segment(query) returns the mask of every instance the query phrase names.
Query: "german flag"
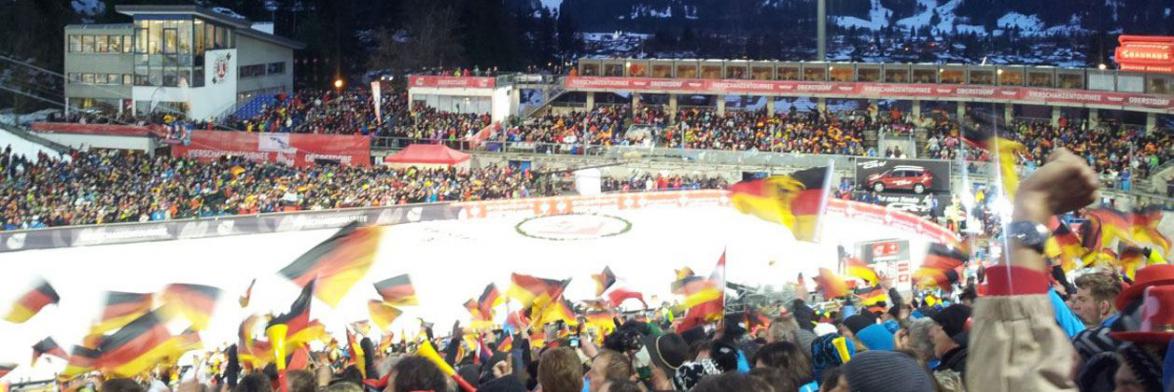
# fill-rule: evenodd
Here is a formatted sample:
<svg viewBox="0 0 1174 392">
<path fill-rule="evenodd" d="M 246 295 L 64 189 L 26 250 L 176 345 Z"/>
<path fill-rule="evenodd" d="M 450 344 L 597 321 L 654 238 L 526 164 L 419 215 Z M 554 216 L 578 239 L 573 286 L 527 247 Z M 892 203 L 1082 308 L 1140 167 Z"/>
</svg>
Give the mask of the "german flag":
<svg viewBox="0 0 1174 392">
<path fill-rule="evenodd" d="M 172 352 L 169 356 L 172 360 L 176 360 L 185 353 L 203 348 L 203 343 L 198 331 L 190 328 L 173 338 L 174 343 Z"/>
<path fill-rule="evenodd" d="M 368 303 L 368 307 L 370 319 L 381 331 L 385 331 L 389 328 L 393 321 L 399 317 L 402 313 L 402 311 L 395 307 L 378 300 L 370 300 Z"/>
<path fill-rule="evenodd" d="M 253 334 L 255 327 L 263 321 L 267 324 L 268 320 L 266 316 L 256 315 L 251 315 L 243 320 L 238 330 L 238 336 L 239 340 L 238 349 L 238 356 L 241 363 L 243 364 L 255 366 L 263 362 L 268 358 L 272 357 L 271 348 L 267 341 L 259 341 L 254 338 Z"/>
<path fill-rule="evenodd" d="M 252 292 L 256 282 L 256 277 L 250 283 L 244 294 L 239 298 L 238 302 L 241 308 L 246 308 L 250 302 Z"/>
<path fill-rule="evenodd" d="M 1015 167 L 1019 156 L 1028 156 L 1029 151 L 1023 144 L 1016 141 L 996 136 L 996 125 L 993 117 L 981 115 L 972 115 L 962 123 L 964 141 L 983 150 L 997 154 L 997 163 L 1002 179 L 1003 188 L 1008 198 L 1013 198 L 1019 185 L 1018 172 Z"/>
<path fill-rule="evenodd" d="M 344 227 L 328 239 L 317 245 L 280 271 L 281 275 L 304 287 L 317 280 L 315 296 L 332 307 L 336 307 L 343 297 L 358 281 L 364 277 L 372 264 L 380 242 L 382 230 L 379 226 L 362 226 L 356 221 Z"/>
<path fill-rule="evenodd" d="M 399 306 L 410 305 L 418 305 L 418 300 L 412 284 L 409 275 L 403 274 L 373 284 L 376 290 L 386 303 Z"/>
<path fill-rule="evenodd" d="M 311 281 L 303 289 L 301 293 L 291 306 L 288 312 L 272 319 L 266 326 L 266 330 L 276 325 L 283 325 L 287 326 L 286 339 L 286 347 L 294 347 L 318 339 L 325 335 L 324 327 L 316 321 L 310 321 L 311 302 L 315 292 L 316 281 Z"/>
<path fill-rule="evenodd" d="M 588 312 L 585 316 L 586 323 L 590 326 L 597 328 L 601 333 L 596 336 L 606 336 L 616 329 L 615 317 L 615 313 L 608 311 L 595 311 L 593 312 Z"/>
<path fill-rule="evenodd" d="M 782 224 L 790 229 L 798 241 L 817 242 L 819 218 L 825 197 L 824 187 L 828 177 L 828 167 L 817 167 L 795 172 L 788 176 L 775 176 L 761 180 L 745 181 L 734 184 L 730 189 L 731 195 L 731 203 L 738 211 L 756 216 L 767 221 Z"/>
<path fill-rule="evenodd" d="M 32 346 L 33 354 L 31 364 L 35 365 L 36 361 L 43 355 L 51 355 L 59 358 L 68 360 L 69 356 L 55 341 L 52 337 L 47 337 Z"/>
<path fill-rule="evenodd" d="M 1085 215 L 1089 220 L 1097 222 L 1096 226 L 1100 235 L 1095 241 L 1099 241 L 1099 247 L 1095 247 L 1087 248 L 1092 250 L 1099 249 L 1108 246 L 1112 246 L 1113 240 L 1118 238 L 1131 239 L 1132 233 L 1130 221 L 1130 217 L 1123 212 L 1108 208 L 1096 208 L 1086 212 Z"/>
<path fill-rule="evenodd" d="M 192 323 L 192 328 L 198 331 L 206 329 L 215 307 L 217 301 L 221 293 L 221 289 L 210 286 L 194 284 L 170 284 L 163 289 L 162 296 L 164 304 L 162 308 L 169 317 L 182 316 Z"/>
<path fill-rule="evenodd" d="M 46 281 L 42 279 L 35 285 L 33 289 L 21 296 L 13 305 L 9 313 L 5 316 L 5 320 L 14 323 L 24 323 L 41 311 L 46 305 L 58 303 L 60 299 L 57 293 L 51 285 Z"/>
<path fill-rule="evenodd" d="M 502 304 L 505 300 L 505 298 L 501 296 L 495 284 L 490 283 L 484 289 L 477 302 L 478 308 L 485 318 L 486 319 L 492 319 L 494 314 L 494 308 Z"/>
<path fill-rule="evenodd" d="M 561 281 L 536 277 L 514 273 L 511 277 L 511 284 L 506 294 L 526 307 L 534 306 L 543 307 L 551 300 L 561 295 L 566 285 L 569 284 L 569 280 Z"/>
<path fill-rule="evenodd" d="M 2 378 L 15 369 L 18 365 L 14 363 L 0 363 L 0 378 Z"/>
<path fill-rule="evenodd" d="M 72 379 L 97 368 L 101 355 L 97 348 L 89 348 L 75 345 L 71 349 L 67 365 L 59 376 L 60 379 Z"/>
<path fill-rule="evenodd" d="M 1077 262 L 1085 252 L 1079 237 L 1065 224 L 1060 222 L 1053 232 L 1045 244 L 1045 253 L 1047 256 L 1059 259 L 1061 267 L 1065 272 L 1070 272 L 1076 268 Z"/>
<path fill-rule="evenodd" d="M 888 291 L 879 286 L 875 286 L 857 295 L 861 298 L 860 304 L 864 306 L 870 306 L 879 304 L 883 302 L 886 303 L 889 301 Z"/>
<path fill-rule="evenodd" d="M 498 342 L 496 349 L 497 352 L 504 352 L 508 353 L 512 350 L 513 340 L 513 335 L 506 335 L 503 339 Z"/>
<path fill-rule="evenodd" d="M 951 291 L 954 284 L 959 283 L 960 277 L 956 269 L 940 269 L 921 267 L 912 273 L 912 279 L 915 285 L 920 288 L 931 288 L 936 287 L 947 291 Z"/>
<path fill-rule="evenodd" d="M 1159 250 L 1161 255 L 1169 252 L 1171 247 L 1171 241 L 1157 227 L 1162 218 L 1162 210 L 1158 207 L 1152 207 L 1135 211 L 1130 216 L 1130 230 L 1133 241 L 1141 245 L 1149 245 Z"/>
<path fill-rule="evenodd" d="M 538 317 L 534 318 L 531 325 L 532 329 L 539 329 L 547 324 L 562 321 L 568 325 L 577 325 L 578 323 L 572 306 L 564 299 L 560 297 L 553 301 L 547 306 L 541 309 Z"/>
<path fill-rule="evenodd" d="M 389 331 L 384 331 L 384 333 L 382 334 L 380 342 L 377 348 L 379 356 L 385 355 L 391 347 L 393 343 L 394 334 Z"/>
<path fill-rule="evenodd" d="M 473 321 L 480 320 L 485 320 L 487 319 L 481 311 L 479 306 L 476 300 L 470 297 L 463 305 L 470 314 Z"/>
<path fill-rule="evenodd" d="M 849 288 L 843 277 L 840 276 L 831 270 L 826 268 L 819 268 L 819 276 L 815 278 L 823 293 L 825 299 L 840 298 L 849 294 Z"/>
<path fill-rule="evenodd" d="M 360 344 L 360 339 L 356 337 L 354 332 L 348 328 L 346 331 L 350 361 L 358 368 L 363 379 L 367 379 L 367 374 L 365 353 Z"/>
<path fill-rule="evenodd" d="M 1136 270 L 1146 266 L 1145 250 L 1141 248 L 1123 243 L 1119 243 L 1118 253 L 1119 255 L 1118 264 L 1121 271 L 1130 281 L 1134 281 Z"/>
<path fill-rule="evenodd" d="M 362 336 L 367 336 L 371 335 L 371 330 L 370 323 L 367 319 L 353 322 L 349 326 L 356 332 Z"/>
<path fill-rule="evenodd" d="M 153 303 L 152 294 L 114 291 L 107 291 L 103 310 L 98 323 L 91 328 L 91 333 L 99 334 L 118 329 L 150 311 Z"/>
<path fill-rule="evenodd" d="M 684 267 L 679 269 L 675 269 L 674 272 L 677 280 L 681 280 L 691 276 L 696 276 L 695 272 L 689 267 Z"/>
<path fill-rule="evenodd" d="M 724 250 L 716 266 L 704 285 L 693 286 L 697 290 L 687 287 L 685 291 L 686 298 L 684 305 L 687 309 L 682 323 L 678 325 L 678 331 L 686 330 L 695 326 L 720 319 L 724 313 L 725 307 L 724 295 L 725 279 L 726 254 Z"/>
<path fill-rule="evenodd" d="M 876 285 L 879 281 L 876 271 L 863 261 L 857 258 L 850 257 L 845 259 L 845 274 L 849 276 L 858 278 L 865 281 L 869 285 Z"/>
<path fill-rule="evenodd" d="M 618 308 L 625 300 L 632 299 L 638 299 L 647 309 L 647 305 L 644 300 L 642 293 L 629 290 L 622 288 L 617 288 L 608 293 L 608 302 L 611 307 Z"/>
<path fill-rule="evenodd" d="M 941 270 L 954 269 L 962 266 L 968 259 L 967 255 L 963 254 L 958 248 L 940 243 L 931 243 L 926 256 L 922 264 L 922 268 L 928 268 Z"/>
<path fill-rule="evenodd" d="M 507 315 L 505 326 L 512 329 L 516 331 L 520 331 L 526 326 L 530 325 L 531 320 L 524 312 L 523 310 L 518 310 Z"/>
<path fill-rule="evenodd" d="M 592 278 L 596 284 L 596 297 L 602 296 L 604 292 L 616 282 L 616 277 L 609 267 L 605 266 L 604 270 L 599 274 L 593 274 Z"/>
<path fill-rule="evenodd" d="M 158 311 L 153 311 L 140 317 L 104 339 L 98 349 L 101 354 L 99 362 L 100 367 L 104 372 L 121 377 L 129 377 L 137 375 L 151 369 L 161 360 L 174 352 L 174 343 L 171 335 Z"/>
</svg>

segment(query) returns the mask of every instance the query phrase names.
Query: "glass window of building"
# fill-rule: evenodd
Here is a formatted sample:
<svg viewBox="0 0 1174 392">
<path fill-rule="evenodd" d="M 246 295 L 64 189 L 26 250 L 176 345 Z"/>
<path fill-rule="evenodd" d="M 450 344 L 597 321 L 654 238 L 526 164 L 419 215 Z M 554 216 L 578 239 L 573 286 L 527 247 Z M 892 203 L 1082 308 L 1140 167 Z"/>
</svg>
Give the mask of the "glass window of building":
<svg viewBox="0 0 1174 392">
<path fill-rule="evenodd" d="M 163 54 L 173 54 L 177 53 L 178 49 L 178 30 L 174 28 L 163 28 Z"/>
<path fill-rule="evenodd" d="M 275 75 L 284 74 L 285 70 L 285 62 L 275 62 L 268 65 L 267 74 L 271 75 Z"/>
<path fill-rule="evenodd" d="M 81 79 L 83 84 L 84 83 L 89 84 L 93 84 L 94 82 L 94 74 L 92 73 L 83 73 Z"/>
<path fill-rule="evenodd" d="M 178 44 L 178 52 L 181 54 L 190 54 L 192 47 L 192 22 L 187 20 L 178 21 L 177 27 L 178 31 L 178 36 L 177 40 Z"/>
<path fill-rule="evenodd" d="M 879 82 L 881 78 L 881 71 L 879 68 L 860 66 L 858 66 L 857 73 L 857 80 L 863 82 Z"/>
<path fill-rule="evenodd" d="M 777 79 L 780 80 L 792 80 L 792 81 L 800 79 L 800 70 L 799 66 L 795 65 L 786 65 L 784 66 L 779 66 L 777 69 Z"/>
<path fill-rule="evenodd" d="M 827 77 L 827 70 L 821 65 L 805 65 L 803 68 L 803 81 L 825 81 Z"/>
<path fill-rule="evenodd" d="M 153 20 L 155 21 L 149 21 L 148 26 L 149 26 L 148 33 L 148 45 L 147 49 L 149 54 L 158 54 L 162 53 L 163 27 L 162 21 Z"/>
<path fill-rule="evenodd" d="M 95 45 L 94 36 L 90 35 L 83 35 L 82 38 L 82 52 L 86 52 L 91 53 L 95 51 Z"/>
<path fill-rule="evenodd" d="M 136 28 L 134 33 L 136 38 L 135 41 L 135 53 L 140 53 L 144 54 L 147 53 L 148 35 L 148 29 L 142 28 Z"/>
<path fill-rule="evenodd" d="M 68 73 L 68 80 L 75 83 L 80 81 L 80 75 L 77 73 Z"/>
<path fill-rule="evenodd" d="M 193 28 L 194 54 L 197 56 L 202 56 L 205 50 L 204 42 L 204 22 L 198 18 L 193 21 Z"/>
<path fill-rule="evenodd" d="M 130 86 L 130 85 L 134 85 L 134 75 L 132 74 L 122 74 L 122 84 Z"/>
<path fill-rule="evenodd" d="M 105 53 L 109 52 L 109 36 L 105 35 L 99 35 L 95 37 L 95 52 L 100 53 Z"/>
<path fill-rule="evenodd" d="M 69 52 L 74 53 L 81 52 L 81 48 L 82 46 L 81 42 L 82 40 L 80 35 L 68 35 L 69 48 Z"/>
<path fill-rule="evenodd" d="M 122 53 L 130 53 L 132 49 L 132 35 L 122 35 Z"/>
<path fill-rule="evenodd" d="M 119 53 L 123 52 L 123 44 L 121 35 L 112 35 L 108 37 L 109 41 L 109 52 L 114 53 Z"/>
</svg>

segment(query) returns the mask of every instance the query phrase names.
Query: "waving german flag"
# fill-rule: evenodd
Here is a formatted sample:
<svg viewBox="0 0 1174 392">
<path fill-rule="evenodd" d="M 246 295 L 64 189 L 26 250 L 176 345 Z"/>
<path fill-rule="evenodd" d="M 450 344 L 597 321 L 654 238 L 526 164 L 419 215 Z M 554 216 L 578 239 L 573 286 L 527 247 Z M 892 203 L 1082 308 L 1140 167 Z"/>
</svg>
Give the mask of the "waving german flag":
<svg viewBox="0 0 1174 392">
<path fill-rule="evenodd" d="M 302 344 L 318 339 L 325 335 L 324 327 L 316 321 L 310 321 L 310 313 L 313 294 L 315 290 L 316 281 L 310 281 L 303 289 L 297 299 L 293 302 L 288 312 L 270 320 L 266 327 L 266 331 L 277 325 L 286 325 L 286 347 L 297 347 Z"/>
<path fill-rule="evenodd" d="M 824 186 L 828 178 L 828 167 L 817 167 L 796 172 L 786 176 L 775 176 L 764 179 L 736 183 L 731 188 L 731 204 L 741 212 L 753 215 L 770 222 L 779 223 L 789 228 L 799 241 L 817 242 L 819 219 L 825 198 Z"/>
<path fill-rule="evenodd" d="M 536 305 L 542 307 L 555 297 L 560 296 L 566 285 L 569 284 L 569 280 L 562 281 L 542 278 L 521 274 L 515 273 L 511 275 L 511 285 L 507 291 L 507 296 L 519 302 L 525 307 L 530 307 Z"/>
<path fill-rule="evenodd" d="M 1061 268 L 1066 272 L 1071 272 L 1080 263 L 1076 263 L 1086 251 L 1082 246 L 1080 238 L 1065 224 L 1060 221 L 1045 244 L 1045 254 L 1050 257 L 1060 260 Z"/>
<path fill-rule="evenodd" d="M 356 221 L 344 227 L 329 238 L 311 249 L 289 265 L 282 269 L 279 273 L 299 285 L 305 287 L 312 281 L 317 280 L 315 296 L 332 307 L 336 306 L 350 289 L 365 276 L 374 260 L 383 230 L 377 226 L 362 226 Z"/>
<path fill-rule="evenodd" d="M 255 327 L 262 322 L 268 323 L 268 319 L 264 316 L 254 314 L 243 320 L 238 329 L 238 334 L 239 342 L 237 350 L 239 359 L 242 364 L 249 366 L 257 366 L 272 356 L 269 343 L 266 341 L 255 339 L 253 335 Z"/>
<path fill-rule="evenodd" d="M 153 311 L 142 316 L 102 340 L 98 350 L 101 354 L 99 361 L 100 368 L 105 372 L 121 377 L 129 377 L 137 375 L 151 369 L 161 360 L 174 352 L 172 337 L 158 311 Z"/>
<path fill-rule="evenodd" d="M 844 278 L 827 268 L 819 268 L 819 274 L 815 279 L 823 293 L 825 299 L 829 299 L 843 297 L 849 294 L 849 288 L 847 283 Z"/>
<path fill-rule="evenodd" d="M 250 283 L 245 292 L 238 300 L 238 302 L 241 308 L 246 308 L 250 302 L 252 293 L 254 287 L 256 282 L 256 277 Z"/>
<path fill-rule="evenodd" d="M 76 345 L 71 348 L 67 365 L 59 376 L 60 379 L 71 379 L 93 370 L 97 368 L 101 355 L 97 348 L 92 348 Z"/>
<path fill-rule="evenodd" d="M 930 268 L 942 270 L 949 269 L 954 269 L 962 266 L 968 260 L 968 256 L 962 253 L 961 249 L 940 243 L 932 243 L 929 248 L 922 265 L 923 268 Z"/>
<path fill-rule="evenodd" d="M 684 291 L 685 298 L 684 305 L 687 309 L 684 319 L 677 327 L 680 332 L 705 323 L 715 321 L 721 318 L 725 309 L 724 292 L 726 284 L 725 280 L 726 254 L 724 250 L 711 274 L 703 283 L 685 285 Z"/>
<path fill-rule="evenodd" d="M 485 288 L 477 301 L 477 305 L 479 310 L 487 320 L 491 320 L 494 315 L 494 308 L 502 304 L 506 300 L 500 294 L 494 283 L 489 283 Z"/>
<path fill-rule="evenodd" d="M 596 297 L 602 296 L 604 292 L 616 282 L 616 278 L 614 274 L 610 269 L 610 267 L 605 266 L 604 270 L 599 274 L 593 274 L 592 278 L 596 284 Z"/>
<path fill-rule="evenodd" d="M 370 319 L 381 331 L 387 331 L 393 321 L 399 317 L 402 313 L 402 311 L 391 305 L 378 300 L 370 300 L 368 303 L 368 307 Z"/>
<path fill-rule="evenodd" d="M 976 114 L 971 114 L 962 124 L 964 141 L 972 145 L 996 154 L 998 159 L 997 164 L 1002 180 L 1003 189 L 1009 199 L 1014 197 L 1019 184 L 1018 173 L 1016 166 L 1019 156 L 1027 156 L 1029 151 L 1022 143 L 997 136 L 995 119 L 991 116 Z"/>
<path fill-rule="evenodd" d="M 846 275 L 858 278 L 865 281 L 869 286 L 877 284 L 879 281 L 876 271 L 870 266 L 858 258 L 850 257 L 845 259 L 845 271 Z"/>
<path fill-rule="evenodd" d="M 220 289 L 215 287 L 195 284 L 172 284 L 165 287 L 162 294 L 164 304 L 162 308 L 169 317 L 182 316 L 191 322 L 193 329 L 197 331 L 206 329 L 211 318 L 217 301 L 221 293 Z"/>
<path fill-rule="evenodd" d="M 888 302 L 889 300 L 888 291 L 879 286 L 875 286 L 857 295 L 861 298 L 860 304 L 866 307 L 879 304 L 883 302 Z"/>
<path fill-rule="evenodd" d="M 91 333 L 100 334 L 118 329 L 150 311 L 153 304 L 152 293 L 136 293 L 130 292 L 108 291 L 105 296 L 105 300 L 99 322 L 91 328 Z"/>
<path fill-rule="evenodd" d="M 60 299 L 57 293 L 50 284 L 42 279 L 35 285 L 33 289 L 23 295 L 13 304 L 11 309 L 4 319 L 13 323 L 24 323 L 41 311 L 46 305 L 58 303 Z"/>
<path fill-rule="evenodd" d="M 0 378 L 2 378 L 15 369 L 18 365 L 14 363 L 0 363 Z"/>
<path fill-rule="evenodd" d="M 33 352 L 31 363 L 35 365 L 36 361 L 43 355 L 49 355 L 68 360 L 69 356 L 55 341 L 52 337 L 47 337 L 32 346 Z"/>
<path fill-rule="evenodd" d="M 374 287 L 386 303 L 399 306 L 408 305 L 418 305 L 418 299 L 408 274 L 403 274 L 378 282 L 374 283 Z"/>
<path fill-rule="evenodd" d="M 1170 239 L 1163 234 L 1157 227 L 1162 218 L 1162 212 L 1160 207 L 1152 207 L 1136 211 L 1130 215 L 1130 231 L 1134 242 L 1141 245 L 1147 245 L 1159 250 L 1161 255 L 1165 255 L 1170 251 L 1171 245 Z"/>
<path fill-rule="evenodd" d="M 617 288 L 608 293 L 608 304 L 613 308 L 617 308 L 626 300 L 631 299 L 635 299 L 639 301 L 647 308 L 647 305 L 643 297 L 642 293 L 626 289 L 621 287 L 622 288 Z"/>
</svg>

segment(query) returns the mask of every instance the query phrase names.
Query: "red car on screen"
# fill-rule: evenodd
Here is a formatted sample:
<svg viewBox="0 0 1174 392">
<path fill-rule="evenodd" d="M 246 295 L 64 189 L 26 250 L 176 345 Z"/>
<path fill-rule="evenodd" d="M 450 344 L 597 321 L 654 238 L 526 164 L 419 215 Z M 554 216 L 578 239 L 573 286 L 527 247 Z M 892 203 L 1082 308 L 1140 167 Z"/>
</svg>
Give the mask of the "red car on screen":
<svg viewBox="0 0 1174 392">
<path fill-rule="evenodd" d="M 926 189 L 932 188 L 934 179 L 932 173 L 924 168 L 919 166 L 896 166 L 891 169 L 884 172 L 871 175 L 867 178 L 867 186 L 871 189 L 877 192 L 883 192 L 887 190 L 910 190 L 918 194 L 924 193 Z"/>
</svg>

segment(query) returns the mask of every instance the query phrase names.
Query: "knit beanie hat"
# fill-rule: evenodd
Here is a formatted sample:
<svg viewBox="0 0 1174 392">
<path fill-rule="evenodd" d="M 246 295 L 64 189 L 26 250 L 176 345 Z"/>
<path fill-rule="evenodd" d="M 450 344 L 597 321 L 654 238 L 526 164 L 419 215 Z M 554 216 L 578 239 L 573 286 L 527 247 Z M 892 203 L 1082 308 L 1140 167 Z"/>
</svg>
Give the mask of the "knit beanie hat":
<svg viewBox="0 0 1174 392">
<path fill-rule="evenodd" d="M 1162 364 L 1160 359 L 1156 358 L 1144 349 L 1133 344 L 1130 344 L 1119 350 L 1121 357 L 1121 365 L 1128 366 L 1147 391 L 1162 391 Z"/>
<path fill-rule="evenodd" d="M 857 314 L 846 318 L 843 322 L 844 325 L 855 334 L 859 333 L 863 329 L 875 324 L 875 320 L 865 315 Z"/>
<path fill-rule="evenodd" d="M 891 351 L 894 349 L 893 334 L 884 325 L 878 324 L 874 324 L 856 332 L 856 338 L 870 350 L 878 350 Z"/>
<path fill-rule="evenodd" d="M 734 346 L 722 341 L 715 341 L 710 352 L 710 356 L 719 369 L 723 372 L 737 370 L 738 366 L 738 351 Z"/>
<path fill-rule="evenodd" d="M 716 363 L 707 358 L 692 362 L 687 362 L 678 368 L 673 378 L 673 382 L 674 386 L 677 391 L 687 391 L 691 389 L 706 376 L 711 375 L 715 375 L 723 373 L 718 368 Z"/>
<path fill-rule="evenodd" d="M 855 356 L 842 367 L 845 376 L 853 391 L 864 392 L 935 392 L 935 385 L 929 373 L 923 369 L 916 360 L 905 354 L 888 351 L 867 351 Z"/>
<path fill-rule="evenodd" d="M 937 324 L 941 326 L 946 334 L 951 337 L 959 334 L 965 329 L 965 325 L 971 314 L 971 310 L 968 306 L 960 304 L 953 304 L 935 313 L 930 316 Z"/>
<path fill-rule="evenodd" d="M 1080 391 L 1109 391 L 1113 390 L 1114 384 L 1114 377 L 1119 365 L 1116 353 L 1112 351 L 1099 353 L 1087 358 L 1086 362 L 1080 370 L 1075 381 Z"/>
</svg>

